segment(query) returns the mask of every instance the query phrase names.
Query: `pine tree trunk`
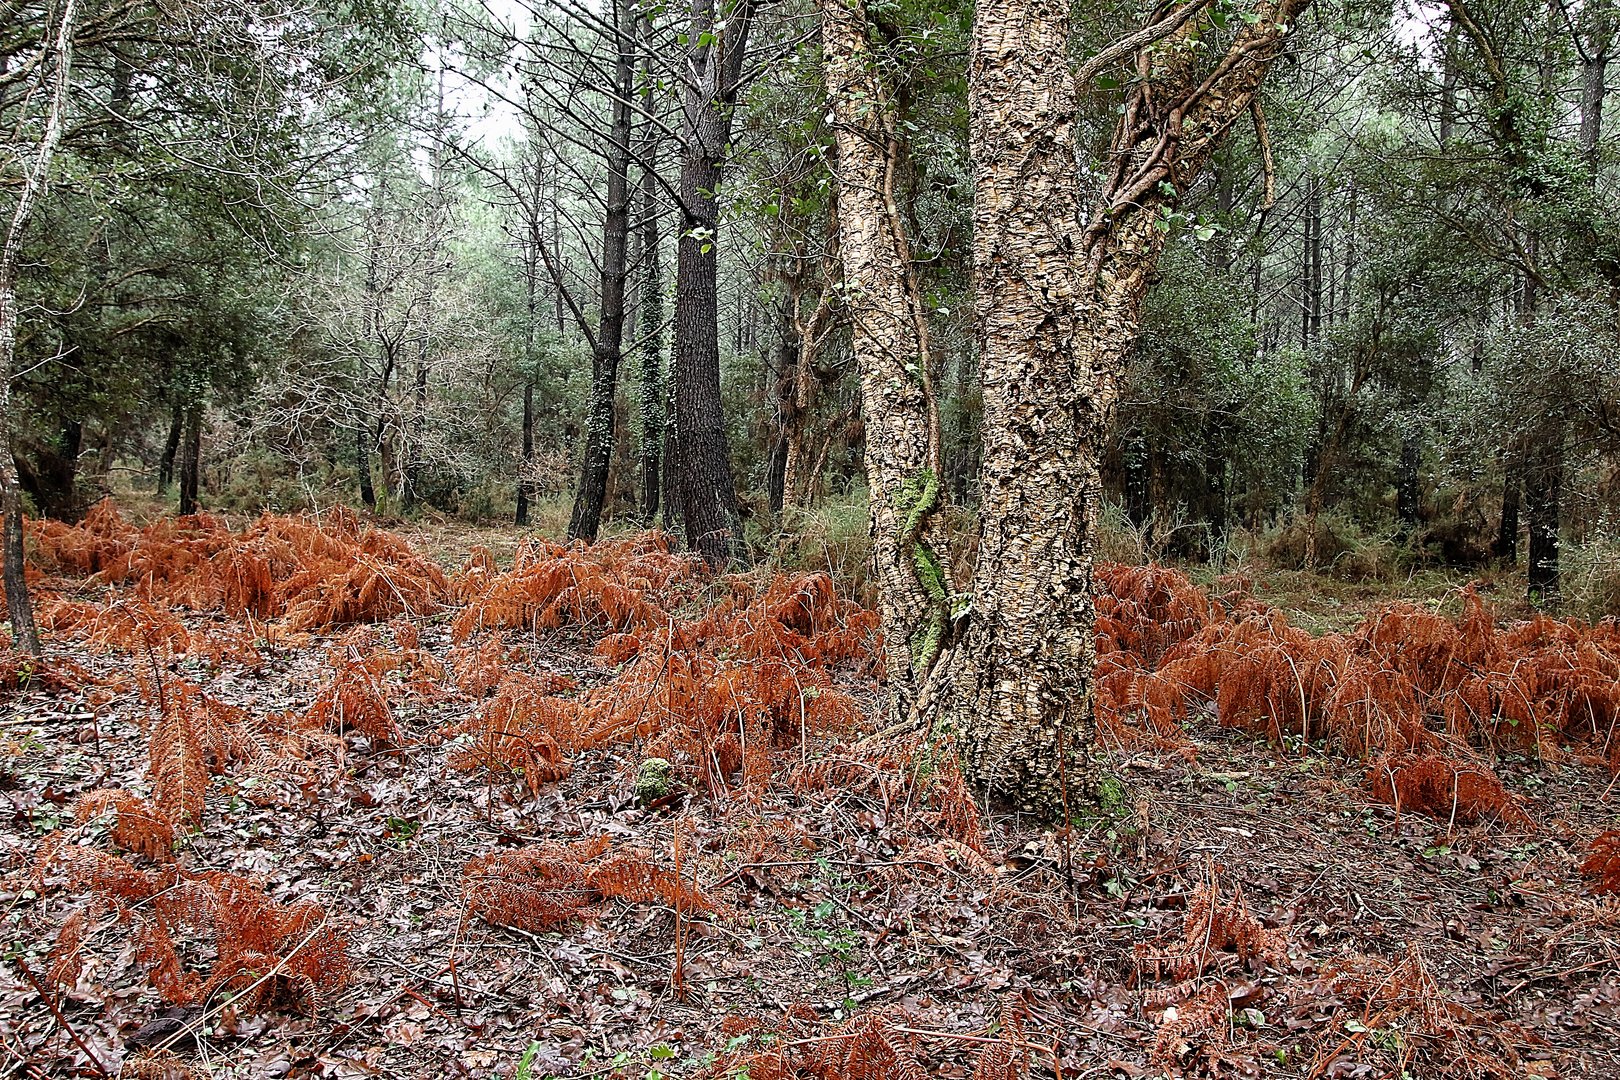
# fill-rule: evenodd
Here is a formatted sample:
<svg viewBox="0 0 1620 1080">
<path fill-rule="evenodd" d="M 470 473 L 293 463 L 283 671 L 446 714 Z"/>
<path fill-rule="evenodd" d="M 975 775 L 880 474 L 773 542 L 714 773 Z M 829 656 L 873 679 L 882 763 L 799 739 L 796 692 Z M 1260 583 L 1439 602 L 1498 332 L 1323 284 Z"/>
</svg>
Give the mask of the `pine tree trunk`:
<svg viewBox="0 0 1620 1080">
<path fill-rule="evenodd" d="M 942 650 L 950 620 L 949 560 L 938 519 L 941 474 L 939 425 L 923 309 L 903 222 L 894 201 L 895 173 L 900 153 L 896 113 L 869 53 L 864 0 L 821 0 L 825 74 L 836 127 L 838 236 L 845 300 L 852 330 L 851 346 L 860 380 L 871 533 L 886 656 L 886 678 L 892 714 L 907 717 Z"/>
<path fill-rule="evenodd" d="M 641 150 L 642 174 L 640 214 L 642 274 L 638 289 L 642 341 L 640 373 L 640 463 L 643 519 L 649 524 L 656 522 L 661 503 L 666 393 L 663 365 L 663 343 L 664 301 L 655 167 L 656 132 L 649 124 L 649 134 Z M 650 112 L 652 88 L 650 71 L 644 64 L 643 108 Z M 642 31 L 650 37 L 650 27 Z"/>
<path fill-rule="evenodd" d="M 580 484 L 569 523 L 568 538 L 595 541 L 605 506 L 615 447 L 617 382 L 623 342 L 630 207 L 629 171 L 632 128 L 631 98 L 634 78 L 634 25 L 629 0 L 616 0 L 614 7 L 616 51 L 612 119 L 606 156 L 607 182 L 599 297 L 599 319 L 592 350 L 592 381 L 586 412 L 586 442 Z"/>
<path fill-rule="evenodd" d="M 718 208 L 717 199 L 754 9 L 753 0 L 743 0 L 722 24 L 716 20 L 714 0 L 695 0 L 685 70 L 682 140 L 683 159 L 679 185 L 681 225 L 677 251 L 674 364 L 677 464 L 680 487 L 680 509 L 689 545 L 714 566 L 746 560 L 720 390 L 718 327 Z"/>
<path fill-rule="evenodd" d="M 179 480 L 180 487 L 178 513 L 183 516 L 197 513 L 198 503 L 201 458 L 200 449 L 202 407 L 199 402 L 186 407 Z"/>
</svg>

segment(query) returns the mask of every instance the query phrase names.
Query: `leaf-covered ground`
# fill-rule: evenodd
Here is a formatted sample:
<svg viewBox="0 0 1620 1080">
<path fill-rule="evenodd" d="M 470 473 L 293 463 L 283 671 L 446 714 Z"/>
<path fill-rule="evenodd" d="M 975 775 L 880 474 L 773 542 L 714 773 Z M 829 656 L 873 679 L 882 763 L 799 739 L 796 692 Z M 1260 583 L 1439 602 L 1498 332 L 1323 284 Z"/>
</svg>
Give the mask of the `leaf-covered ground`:
<svg viewBox="0 0 1620 1080">
<path fill-rule="evenodd" d="M 50 668 L 13 670 L 0 735 L 7 962 L 0 976 L 0 1040 L 17 1076 L 1106 1077 L 1608 1077 L 1620 1074 L 1620 904 L 1582 870 L 1594 840 L 1617 822 L 1608 772 L 1592 754 L 1540 743 L 1491 755 L 1507 801 L 1471 825 L 1375 800 L 1367 756 L 1347 757 L 1337 743 L 1287 737 L 1281 743 L 1214 722 L 1215 701 L 1191 707 L 1177 733 L 1105 729 L 1097 807 L 1057 834 L 1016 818 L 976 813 L 951 772 L 944 734 L 879 737 L 870 637 L 845 640 L 840 628 L 865 624 L 819 590 L 821 582 L 709 579 L 656 549 L 621 549 L 606 564 L 540 549 L 521 584 L 506 560 L 474 559 L 425 603 L 383 604 L 376 625 L 319 621 L 294 631 L 304 597 L 201 600 L 197 567 L 247 564 L 260 540 L 189 533 L 157 556 L 150 540 L 107 526 L 115 562 L 49 567 L 36 587 L 74 617 L 50 635 Z M 286 977 L 307 953 L 307 934 L 248 958 L 205 994 L 154 974 L 138 930 L 206 875 L 220 897 L 320 905 L 308 934 L 334 930 L 348 952 L 347 980 Z M 258 756 L 211 751 L 200 819 L 190 822 L 166 800 L 153 747 L 192 686 L 213 702 L 213 722 L 255 738 Z M 528 897 L 565 901 L 566 918 L 469 907 L 468 863 L 572 843 L 585 876 L 564 886 L 534 878 Z M 76 805 L 80 795 L 122 788 L 175 820 L 173 853 L 123 851 L 115 821 Z M 218 974 L 229 930 L 170 921 L 184 972 Z M 155 883 L 131 901 L 100 893 L 63 849 L 114 859 Z M 564 564 L 575 590 L 554 615 L 511 605 L 495 582 L 526 588 Z M 346 669 L 385 702 L 388 724 L 360 722 L 331 690 Z M 599 871 L 628 857 L 647 887 L 619 891 Z M 790 675 L 797 690 L 765 709 L 759 671 Z M 547 705 L 531 715 L 489 715 L 507 690 Z M 650 606 L 633 610 L 605 586 L 639 581 Z M 578 587 L 587 564 L 611 567 L 587 603 Z M 142 620 L 177 619 L 187 631 L 140 635 Z M 648 756 L 673 764 L 669 784 L 648 784 Z M 303 583 L 340 610 L 331 576 Z M 104 631 L 127 608 L 135 637 Z"/>
</svg>

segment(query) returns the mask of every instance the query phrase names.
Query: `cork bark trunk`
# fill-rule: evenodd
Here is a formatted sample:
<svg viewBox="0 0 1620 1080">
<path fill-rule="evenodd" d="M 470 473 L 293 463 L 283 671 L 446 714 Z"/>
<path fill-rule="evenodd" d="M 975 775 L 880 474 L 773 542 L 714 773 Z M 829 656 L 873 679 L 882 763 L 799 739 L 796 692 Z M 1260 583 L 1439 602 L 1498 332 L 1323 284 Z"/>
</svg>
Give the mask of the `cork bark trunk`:
<svg viewBox="0 0 1620 1080">
<path fill-rule="evenodd" d="M 938 522 L 940 499 L 940 444 L 938 414 L 932 387 L 926 322 L 903 221 L 894 201 L 895 172 L 900 152 L 895 109 L 869 53 L 865 0 L 821 0 L 825 74 L 837 141 L 837 200 L 839 251 L 865 422 L 864 461 L 870 494 L 870 525 L 886 656 L 886 677 L 891 709 L 899 717 L 907 716 L 941 651 L 949 622 L 951 589 Z M 792 475 L 793 446 L 790 442 L 788 473 Z"/>
<path fill-rule="evenodd" d="M 1082 224 L 1073 132 L 1077 82 L 1068 62 L 1068 5 L 1050 0 L 1006 0 L 977 8 L 969 62 L 970 149 L 973 162 L 975 291 L 983 398 L 980 535 L 967 635 L 956 666 L 956 730 L 964 774 L 988 795 L 1044 817 L 1059 818 L 1088 793 L 1094 654 L 1091 574 L 1100 484 L 1099 460 L 1123 365 L 1136 342 L 1148 279 L 1159 259 L 1179 194 L 1194 181 L 1234 122 L 1245 115 L 1304 0 L 1263 3 L 1222 50 L 1177 48 L 1180 38 L 1212 31 L 1181 4 L 1160 21 L 1167 47 L 1148 49 L 1151 37 L 1119 50 L 1120 59 L 1134 55 L 1137 69 L 1114 132 L 1100 204 Z"/>
</svg>

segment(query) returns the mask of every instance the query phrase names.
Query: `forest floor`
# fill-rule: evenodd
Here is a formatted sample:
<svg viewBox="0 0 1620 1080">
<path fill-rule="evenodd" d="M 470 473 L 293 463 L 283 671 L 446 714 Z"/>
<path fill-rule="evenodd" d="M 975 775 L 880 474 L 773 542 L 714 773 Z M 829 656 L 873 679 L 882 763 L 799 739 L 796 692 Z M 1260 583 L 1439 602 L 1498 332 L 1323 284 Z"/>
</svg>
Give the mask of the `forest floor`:
<svg viewBox="0 0 1620 1080">
<path fill-rule="evenodd" d="M 296 606 L 273 618 L 225 614 L 235 601 L 157 606 L 153 590 L 177 598 L 182 571 L 132 576 L 127 557 L 155 539 L 102 524 L 126 558 L 89 576 L 72 572 L 84 536 L 49 538 L 48 668 L 14 670 L 0 717 L 0 898 L 8 956 L 0 972 L 0 1075 L 65 1076 L 694 1078 L 947 1078 L 1208 1076 L 1601 1078 L 1620 1075 L 1620 902 L 1594 892 L 1592 842 L 1620 822 L 1611 772 L 1591 755 L 1537 744 L 1491 752 L 1501 792 L 1472 807 L 1454 783 L 1447 808 L 1421 813 L 1376 798 L 1378 763 L 1305 731 L 1278 740 L 1216 721 L 1215 702 L 1194 707 L 1176 732 L 1103 730 L 1097 807 L 1057 834 L 1025 819 L 964 808 L 938 737 L 873 740 L 879 688 L 857 650 L 833 647 L 800 582 L 708 581 L 663 553 L 634 573 L 666 620 L 615 615 L 611 590 L 580 602 L 581 560 L 543 551 L 576 580 L 554 629 L 530 595 L 512 619 L 494 590 L 517 545 L 450 577 L 431 606 L 401 587 L 388 621 L 292 628 Z M 797 642 L 797 732 L 739 705 L 695 743 L 647 722 L 673 691 L 643 689 L 609 739 L 546 711 L 528 731 L 526 769 L 468 766 L 468 746 L 498 746 L 489 714 L 503 700 L 575 702 L 598 726 L 627 700 L 617 685 L 647 662 L 669 688 L 702 670 L 733 694 L 750 692 L 736 674 L 777 662 L 705 639 L 734 616 L 762 610 Z M 276 775 L 172 722 L 304 735 L 296 771 Z M 141 809 L 174 824 L 172 851 L 131 840 L 80 797 L 111 788 L 147 794 Z M 263 919 L 311 900 L 319 913 L 219 978 L 236 918 Z M 354 673 L 379 694 L 388 722 L 331 717 L 332 688 Z M 164 738 L 205 752 L 204 797 L 167 780 Z M 162 904 L 192 883 L 210 888 L 209 920 Z M 311 938 L 335 930 L 335 952 L 303 965 Z M 676 763 L 667 788 L 643 764 L 654 751 Z M 805 720 L 835 698 L 862 718 Z M 496 855 L 510 891 L 478 891 Z M 324 732 L 255 718 L 322 715 Z M 676 618 L 713 615 L 681 646 Z M 457 618 L 479 605 L 502 635 Z M 247 549 L 211 526 L 211 552 Z M 107 632 L 114 613 L 128 610 L 134 634 Z M 611 863 L 636 877 L 629 887 L 598 869 Z M 598 567 L 628 574 L 625 548 Z M 448 553 L 456 539 L 441 534 L 422 547 Z"/>
</svg>

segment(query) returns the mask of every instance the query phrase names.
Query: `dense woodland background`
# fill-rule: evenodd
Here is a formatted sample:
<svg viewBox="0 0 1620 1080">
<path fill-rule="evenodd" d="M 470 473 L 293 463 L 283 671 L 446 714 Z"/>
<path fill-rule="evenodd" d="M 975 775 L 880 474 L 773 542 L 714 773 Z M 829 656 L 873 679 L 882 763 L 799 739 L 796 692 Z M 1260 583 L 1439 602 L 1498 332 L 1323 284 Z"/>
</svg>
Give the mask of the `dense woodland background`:
<svg viewBox="0 0 1620 1080">
<path fill-rule="evenodd" d="M 859 572 L 864 552 L 863 432 L 838 265 L 834 146 L 815 9 L 796 0 L 759 7 L 448 2 L 435 6 L 363 0 L 294 13 L 253 0 L 193 5 L 92 0 L 76 10 L 71 72 L 49 184 L 21 238 L 11 431 L 20 483 L 37 514 L 73 521 L 107 491 L 177 491 L 180 509 L 366 505 L 386 514 L 532 522 L 575 535 L 658 522 L 681 532 L 678 415 L 724 442 L 730 479 L 750 546 Z M 1525 565 L 1533 596 L 1591 615 L 1620 611 L 1616 467 L 1620 436 L 1616 132 L 1604 120 L 1616 15 L 1599 0 L 1492 0 L 1449 6 L 1404 2 L 1317 4 L 1294 27 L 1255 112 L 1159 221 L 1169 238 L 1106 454 L 1110 555 L 1319 567 L 1349 578 L 1394 578 L 1422 566 Z M 913 239 L 942 414 L 946 489 L 964 526 L 975 504 L 979 409 L 970 281 L 966 85 L 969 4 L 909 0 L 869 5 L 873 54 L 892 87 L 902 145 L 894 195 Z M 14 197 L 48 120 L 41 65 L 62 4 L 24 2 L 0 18 L 0 115 L 6 135 L 5 198 Z M 1106 147 L 1121 77 L 1116 71 L 1082 86 L 1082 149 Z M 1141 23 L 1137 3 L 1080 9 L 1075 44 L 1091 52 Z M 675 371 L 699 371 L 712 333 L 722 395 L 679 403 Z M 706 325 L 671 325 L 679 289 L 714 297 Z M 711 116 L 695 116 L 689 74 L 708 64 L 721 89 Z M 726 21 L 747 27 L 746 49 L 714 50 Z M 1242 20 L 1245 5 L 1221 0 L 1211 18 Z M 1103 183 L 1095 154 L 1081 153 L 1087 185 Z"/>
</svg>

